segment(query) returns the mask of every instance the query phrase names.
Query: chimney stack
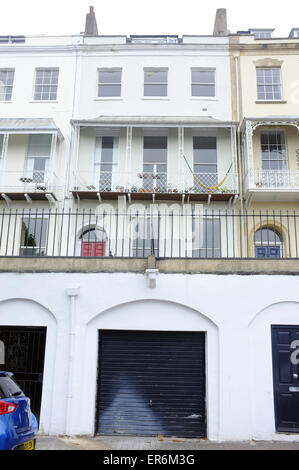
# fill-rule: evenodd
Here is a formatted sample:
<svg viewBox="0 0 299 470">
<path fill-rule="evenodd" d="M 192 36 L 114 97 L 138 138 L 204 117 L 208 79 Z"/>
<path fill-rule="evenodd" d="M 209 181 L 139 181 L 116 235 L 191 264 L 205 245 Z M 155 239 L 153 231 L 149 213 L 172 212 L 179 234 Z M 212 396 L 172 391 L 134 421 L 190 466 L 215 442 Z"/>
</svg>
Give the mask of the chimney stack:
<svg viewBox="0 0 299 470">
<path fill-rule="evenodd" d="M 94 11 L 94 7 L 90 5 L 89 12 L 86 16 L 85 30 L 84 34 L 88 36 L 97 36 L 98 34 L 97 24 L 96 17 Z"/>
<path fill-rule="evenodd" d="M 216 36 L 226 36 L 230 33 L 228 29 L 227 28 L 227 13 L 225 8 L 219 8 L 221 9 L 217 9 L 215 19 L 214 30 L 213 35 Z"/>
</svg>

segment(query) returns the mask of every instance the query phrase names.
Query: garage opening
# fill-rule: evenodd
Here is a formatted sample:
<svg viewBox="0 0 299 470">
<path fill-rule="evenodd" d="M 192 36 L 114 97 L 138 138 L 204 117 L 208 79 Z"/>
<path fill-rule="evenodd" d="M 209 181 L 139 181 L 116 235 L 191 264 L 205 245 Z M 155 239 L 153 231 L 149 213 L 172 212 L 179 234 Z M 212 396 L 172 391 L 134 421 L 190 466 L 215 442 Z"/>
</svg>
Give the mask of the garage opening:
<svg viewBox="0 0 299 470">
<path fill-rule="evenodd" d="M 113 331 L 99 331 L 99 363 L 97 391 L 96 433 L 104 435 L 130 435 L 153 436 L 157 435 L 183 437 L 206 437 L 205 374 L 205 332 L 159 332 Z"/>
<path fill-rule="evenodd" d="M 0 326 L 0 340 L 4 343 L 5 351 L 5 364 L 0 365 L 1 370 L 13 372 L 14 378 L 31 401 L 31 410 L 39 420 L 41 402 L 44 364 L 46 337 L 46 327 L 5 326 Z"/>
</svg>

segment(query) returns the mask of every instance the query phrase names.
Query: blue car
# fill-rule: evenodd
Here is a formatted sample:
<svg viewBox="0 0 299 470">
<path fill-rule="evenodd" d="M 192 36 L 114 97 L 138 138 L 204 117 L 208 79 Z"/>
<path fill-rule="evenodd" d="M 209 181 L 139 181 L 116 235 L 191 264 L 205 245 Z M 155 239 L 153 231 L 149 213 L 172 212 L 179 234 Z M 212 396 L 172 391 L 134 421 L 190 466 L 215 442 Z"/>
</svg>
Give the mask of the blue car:
<svg viewBox="0 0 299 470">
<path fill-rule="evenodd" d="M 0 371 L 0 450 L 35 450 L 36 435 L 38 428 L 37 421 L 30 408 L 30 399 L 26 397 L 20 388 L 12 378 L 12 373 Z"/>
</svg>

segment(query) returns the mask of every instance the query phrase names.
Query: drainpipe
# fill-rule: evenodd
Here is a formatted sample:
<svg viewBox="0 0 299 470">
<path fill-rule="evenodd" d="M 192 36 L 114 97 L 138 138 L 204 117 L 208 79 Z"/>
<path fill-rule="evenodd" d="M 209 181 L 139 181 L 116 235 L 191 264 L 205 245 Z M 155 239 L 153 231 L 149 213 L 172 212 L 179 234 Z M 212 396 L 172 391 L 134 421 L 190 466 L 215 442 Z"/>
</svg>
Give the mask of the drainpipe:
<svg viewBox="0 0 299 470">
<path fill-rule="evenodd" d="M 240 88 L 239 65 L 239 58 L 240 54 L 235 52 L 234 57 L 235 66 L 236 88 L 236 105 L 237 109 L 236 110 L 238 123 L 237 134 L 237 153 L 238 157 L 239 177 L 240 202 L 241 206 L 241 214 L 243 214 L 243 171 L 242 160 L 241 155 L 242 155 L 240 131 L 241 125 L 240 118 L 241 120 L 240 111 Z"/>
<path fill-rule="evenodd" d="M 69 296 L 71 309 L 70 310 L 70 320 L 69 343 L 68 370 L 68 374 L 67 391 L 66 400 L 67 404 L 66 409 L 65 432 L 66 435 L 71 435 L 71 422 L 72 400 L 73 396 L 74 376 L 74 361 L 76 338 L 76 327 L 77 323 L 76 306 L 76 297 L 79 295 L 80 287 L 79 285 L 74 287 L 66 289 L 66 294 Z"/>
</svg>

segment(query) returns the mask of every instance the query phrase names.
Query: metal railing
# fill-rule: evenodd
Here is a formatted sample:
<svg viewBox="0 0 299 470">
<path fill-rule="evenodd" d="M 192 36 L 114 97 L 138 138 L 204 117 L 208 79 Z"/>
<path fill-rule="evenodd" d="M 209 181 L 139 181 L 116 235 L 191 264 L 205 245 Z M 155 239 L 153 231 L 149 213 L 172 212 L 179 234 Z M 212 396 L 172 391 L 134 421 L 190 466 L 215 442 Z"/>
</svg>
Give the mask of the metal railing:
<svg viewBox="0 0 299 470">
<path fill-rule="evenodd" d="M 141 192 L 170 193 L 210 193 L 238 194 L 238 173 L 230 172 L 225 179 L 226 174 L 220 172 L 216 173 L 196 173 L 196 177 L 202 185 L 195 180 L 190 173 L 158 172 L 122 172 L 114 170 L 112 171 L 99 171 L 91 172 L 85 171 L 79 172 L 74 175 L 74 183 L 72 189 L 77 191 L 120 192 L 132 193 Z M 220 187 L 214 187 L 221 183 Z"/>
<path fill-rule="evenodd" d="M 161 258 L 196 258 L 200 259 L 225 258 L 229 259 L 242 258 L 298 258 L 299 249 L 298 240 L 298 231 L 299 221 L 297 212 L 283 212 L 279 211 L 243 212 L 232 210 L 203 210 L 201 206 L 193 208 L 188 207 L 180 210 L 169 210 L 156 204 L 153 208 L 142 210 L 129 210 L 125 213 L 112 208 L 110 212 L 96 213 L 92 210 L 63 211 L 51 210 L 13 210 L 3 209 L 0 213 L 0 257 L 98 257 L 103 256 L 144 258 L 152 254 Z"/>
<path fill-rule="evenodd" d="M 254 170 L 251 175 L 251 186 L 257 189 L 273 189 L 277 190 L 290 189 L 299 189 L 299 171 L 283 170 Z"/>
<path fill-rule="evenodd" d="M 0 192 L 5 192 L 18 193 L 25 192 L 23 193 L 46 192 L 53 192 L 63 186 L 54 172 L 38 170 L 33 170 L 31 171 L 0 171 Z"/>
</svg>

